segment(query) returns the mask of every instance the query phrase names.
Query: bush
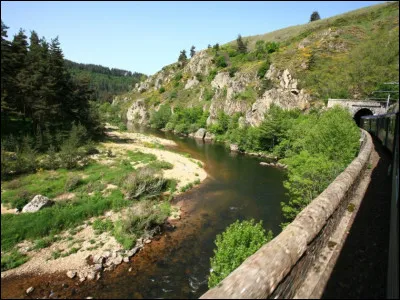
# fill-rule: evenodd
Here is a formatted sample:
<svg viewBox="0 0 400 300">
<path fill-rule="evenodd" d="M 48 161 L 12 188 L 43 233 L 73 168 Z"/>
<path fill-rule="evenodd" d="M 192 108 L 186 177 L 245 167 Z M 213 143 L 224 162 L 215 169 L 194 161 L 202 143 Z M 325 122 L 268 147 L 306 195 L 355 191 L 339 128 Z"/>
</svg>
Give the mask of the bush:
<svg viewBox="0 0 400 300">
<path fill-rule="evenodd" d="M 214 256 L 210 259 L 211 269 L 208 281 L 208 287 L 213 288 L 233 271 L 248 257 L 257 251 L 260 247 L 273 238 L 272 232 L 270 231 L 266 234 L 262 226 L 262 220 L 258 224 L 253 220 L 240 222 L 238 220 L 229 226 L 227 228 L 222 234 L 217 235 L 215 242 L 217 247 L 214 251 Z"/>
<path fill-rule="evenodd" d="M 172 113 L 170 107 L 167 105 L 161 105 L 158 111 L 154 111 L 151 116 L 150 121 L 151 126 L 158 129 L 164 128 L 169 121 Z"/>
<path fill-rule="evenodd" d="M 71 174 L 67 179 L 64 186 L 64 190 L 67 191 L 71 191 L 77 187 L 81 183 L 81 179 L 80 176 L 75 175 Z"/>
<path fill-rule="evenodd" d="M 264 78 L 264 77 L 266 73 L 270 67 L 270 62 L 271 61 L 268 60 L 264 61 L 260 67 L 257 72 L 257 76 L 261 79 Z"/>
<path fill-rule="evenodd" d="M 227 64 L 224 56 L 223 55 L 219 55 L 215 57 L 214 62 L 215 60 L 215 65 L 220 68 L 223 68 L 227 66 Z"/>
<path fill-rule="evenodd" d="M 158 195 L 162 192 L 166 185 L 166 181 L 161 174 L 151 168 L 145 167 L 140 169 L 135 173 L 129 174 L 125 180 L 123 186 L 124 186 L 127 199 L 136 199 L 143 196 L 150 197 Z"/>
<path fill-rule="evenodd" d="M 214 79 L 218 72 L 216 69 L 211 69 L 213 70 L 210 70 L 208 77 L 207 75 L 207 80 L 210 82 Z"/>
<path fill-rule="evenodd" d="M 165 92 L 165 88 L 164 87 L 160 87 L 159 92 L 161 94 Z"/>
<path fill-rule="evenodd" d="M 12 250 L 11 252 L 4 255 L 2 253 L 1 262 L 1 270 L 2 272 L 10 269 L 15 268 L 23 264 L 29 260 L 29 259 L 26 255 L 21 253 L 16 250 Z"/>
</svg>

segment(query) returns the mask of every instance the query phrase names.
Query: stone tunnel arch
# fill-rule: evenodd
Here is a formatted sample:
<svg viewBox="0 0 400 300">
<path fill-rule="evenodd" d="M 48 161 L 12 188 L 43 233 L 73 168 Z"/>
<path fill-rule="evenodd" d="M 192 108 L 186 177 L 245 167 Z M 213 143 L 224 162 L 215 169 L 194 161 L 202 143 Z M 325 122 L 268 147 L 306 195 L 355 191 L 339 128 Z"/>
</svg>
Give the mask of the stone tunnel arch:
<svg viewBox="0 0 400 300">
<path fill-rule="evenodd" d="M 353 118 L 357 125 L 360 126 L 361 118 L 363 116 L 373 115 L 373 113 L 370 109 L 366 108 L 362 108 L 355 113 Z"/>
</svg>

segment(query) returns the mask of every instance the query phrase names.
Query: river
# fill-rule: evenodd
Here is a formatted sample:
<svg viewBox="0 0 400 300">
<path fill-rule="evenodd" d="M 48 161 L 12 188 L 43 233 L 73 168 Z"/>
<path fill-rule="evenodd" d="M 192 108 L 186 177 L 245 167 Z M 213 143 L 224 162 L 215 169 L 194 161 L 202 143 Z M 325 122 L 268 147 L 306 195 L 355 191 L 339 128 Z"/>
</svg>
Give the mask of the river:
<svg viewBox="0 0 400 300">
<path fill-rule="evenodd" d="M 13 280 L 2 282 L 2 286 L 7 284 L 11 285 L 9 290 L 20 290 L 24 286 L 41 286 L 41 295 L 51 295 L 56 298 L 84 298 L 90 296 L 94 298 L 198 298 L 208 289 L 207 282 L 210 266 L 210 258 L 213 254 L 215 237 L 237 219 L 241 220 L 253 218 L 257 221 L 262 219 L 265 230 L 271 229 L 276 236 L 280 231 L 279 225 L 283 220 L 279 202 L 287 200 L 283 186 L 284 172 L 277 168 L 261 166 L 259 158 L 231 152 L 221 143 L 209 143 L 151 129 L 137 127 L 132 130 L 176 141 L 177 145 L 173 150 L 190 154 L 194 158 L 202 161 L 209 177 L 199 185 L 175 199 L 183 208 L 182 220 L 177 222 L 175 230 L 169 230 L 156 238 L 149 244 L 128 263 L 123 263 L 113 272 L 105 272 L 100 280 L 80 283 L 70 280 L 63 274 L 56 276 L 24 276 L 17 281 Z"/>
</svg>

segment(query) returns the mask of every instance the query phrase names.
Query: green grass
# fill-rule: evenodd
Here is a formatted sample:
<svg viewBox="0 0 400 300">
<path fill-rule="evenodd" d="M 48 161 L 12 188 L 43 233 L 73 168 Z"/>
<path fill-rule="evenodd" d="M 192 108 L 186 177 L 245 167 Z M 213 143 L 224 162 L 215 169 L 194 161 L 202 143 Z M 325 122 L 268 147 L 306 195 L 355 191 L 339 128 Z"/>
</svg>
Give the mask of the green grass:
<svg viewBox="0 0 400 300">
<path fill-rule="evenodd" d="M 92 225 L 93 228 L 97 234 L 107 231 L 109 231 L 113 228 L 113 224 L 111 220 L 102 220 L 98 219 L 94 221 Z"/>
<path fill-rule="evenodd" d="M 10 269 L 15 268 L 23 264 L 29 260 L 29 258 L 25 255 L 16 250 L 12 250 L 12 251 L 1 256 L 1 270 L 2 272 Z"/>
<path fill-rule="evenodd" d="M 133 161 L 135 162 L 148 163 L 157 159 L 155 155 L 153 154 L 149 154 L 138 151 L 132 151 L 128 150 L 127 152 L 127 156 Z"/>
<path fill-rule="evenodd" d="M 172 169 L 173 167 L 174 166 L 170 163 L 165 161 L 154 161 L 150 163 L 149 162 L 148 167 L 149 167 L 153 168 L 157 170 L 165 169 Z"/>
<path fill-rule="evenodd" d="M 107 210 L 111 209 L 113 205 L 113 199 L 101 196 L 99 193 L 93 196 L 82 196 L 76 200 L 66 203 L 58 203 L 53 206 L 35 213 L 14 215 L 10 214 L 1 215 L 1 249 L 6 251 L 9 250 L 18 243 L 26 239 L 31 240 L 42 238 L 52 234 L 56 234 L 68 229 L 72 229 L 82 224 L 84 220 L 94 216 L 98 216 L 102 214 Z M 31 226 L 26 226 L 27 223 Z"/>
</svg>

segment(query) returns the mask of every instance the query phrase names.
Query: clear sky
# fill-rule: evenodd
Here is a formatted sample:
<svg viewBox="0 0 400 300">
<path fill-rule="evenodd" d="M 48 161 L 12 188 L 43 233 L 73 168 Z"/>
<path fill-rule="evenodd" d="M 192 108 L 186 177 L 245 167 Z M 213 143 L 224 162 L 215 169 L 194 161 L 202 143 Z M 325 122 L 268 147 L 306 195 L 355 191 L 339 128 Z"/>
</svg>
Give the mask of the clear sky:
<svg viewBox="0 0 400 300">
<path fill-rule="evenodd" d="M 269 2 L 265 1 L 209 2 L 154 2 L 96 1 L 92 2 L 76 1 L 65 2 L 15 1 L 1 1 L 1 19 L 9 27 L 8 36 L 11 40 L 20 28 L 25 29 L 28 38 L 31 30 L 35 30 L 40 37 L 44 36 L 48 42 L 58 35 L 66 59 L 82 63 L 90 63 L 144 73 L 148 75 L 154 74 L 164 66 L 177 61 L 180 51 L 185 48 L 189 57 L 189 49 L 193 45 L 199 50 L 206 48 L 208 44 L 225 43 L 236 39 L 238 34 L 244 36 L 262 34 L 290 26 L 307 23 L 312 12 L 317 10 L 322 18 L 328 17 L 386 1 L 279 1 Z"/>
</svg>

